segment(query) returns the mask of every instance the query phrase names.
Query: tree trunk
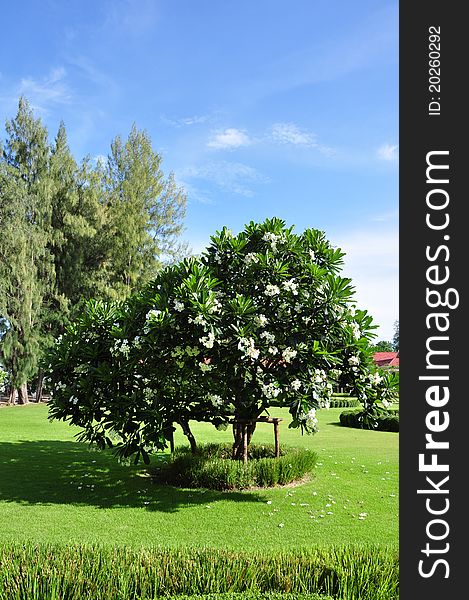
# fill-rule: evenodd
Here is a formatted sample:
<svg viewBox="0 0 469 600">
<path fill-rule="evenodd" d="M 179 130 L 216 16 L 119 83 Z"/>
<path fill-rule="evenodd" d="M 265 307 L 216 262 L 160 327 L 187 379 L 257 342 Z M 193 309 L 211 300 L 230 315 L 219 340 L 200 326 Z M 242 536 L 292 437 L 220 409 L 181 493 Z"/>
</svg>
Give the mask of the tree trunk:
<svg viewBox="0 0 469 600">
<path fill-rule="evenodd" d="M 174 427 L 172 422 L 167 424 L 164 430 L 164 435 L 165 439 L 169 441 L 171 455 L 172 454 L 174 453 Z"/>
<path fill-rule="evenodd" d="M 42 369 L 40 369 L 38 375 L 37 385 L 36 390 L 36 402 L 39 402 L 38 403 L 42 401 L 43 393 L 43 387 L 44 373 Z"/>
<path fill-rule="evenodd" d="M 197 452 L 197 444 L 194 435 L 193 435 L 189 426 L 189 422 L 185 420 L 180 420 L 179 423 L 185 436 L 187 437 L 189 441 L 192 454 L 196 454 Z"/>
<path fill-rule="evenodd" d="M 28 392 L 27 387 L 27 383 L 23 383 L 18 389 L 18 404 L 24 405 L 29 403 Z"/>
<path fill-rule="evenodd" d="M 247 461 L 247 450 L 253 435 L 256 428 L 256 421 L 253 420 L 245 424 L 237 423 L 233 424 L 233 429 L 234 441 L 232 455 L 232 459 Z"/>
<path fill-rule="evenodd" d="M 17 389 L 12 386 L 11 386 L 9 390 L 8 400 L 7 404 L 10 405 L 14 405 L 16 401 L 17 397 Z"/>
</svg>

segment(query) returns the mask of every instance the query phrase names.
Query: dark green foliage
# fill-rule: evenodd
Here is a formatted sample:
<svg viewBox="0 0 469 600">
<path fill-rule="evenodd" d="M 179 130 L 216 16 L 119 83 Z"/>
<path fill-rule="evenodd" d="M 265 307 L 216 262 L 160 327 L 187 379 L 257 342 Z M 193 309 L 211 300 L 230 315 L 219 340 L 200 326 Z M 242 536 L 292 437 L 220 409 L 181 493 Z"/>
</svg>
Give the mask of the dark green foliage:
<svg viewBox="0 0 469 600">
<path fill-rule="evenodd" d="M 166 464 L 162 464 L 158 469 L 152 471 L 154 479 L 159 483 L 166 483 L 180 487 L 199 488 L 206 488 L 220 490 L 246 489 L 253 487 L 271 487 L 277 485 L 283 485 L 300 480 L 311 473 L 317 461 L 317 454 L 311 450 L 285 447 L 281 449 L 279 458 L 275 458 L 274 447 L 270 445 L 261 446 L 251 445 L 249 449 L 249 460 L 247 464 L 236 460 L 231 460 L 233 447 L 229 444 L 208 444 L 199 447 L 196 455 L 191 454 L 190 450 L 186 447 L 177 448 Z"/>
<path fill-rule="evenodd" d="M 49 357 L 51 370 L 55 373 L 55 399 L 49 403 L 49 418 L 67 421 L 84 429 L 77 435 L 78 440 L 96 444 L 100 448 L 113 447 L 117 455 L 123 458 L 131 456 L 137 462 L 141 457 L 145 464 L 149 462 L 148 452 L 152 449 L 163 449 L 166 443 L 163 436 L 162 416 L 145 391 L 144 382 L 136 376 L 135 363 L 125 359 L 126 354 L 115 350 L 121 348 L 123 342 L 119 325 L 122 313 L 119 305 L 90 301 L 82 315 L 69 326 L 64 340 Z"/>
<path fill-rule="evenodd" d="M 340 414 L 340 421 L 341 425 L 349 427 L 368 429 L 374 429 L 380 431 L 386 431 L 399 432 L 399 410 L 387 410 L 380 410 L 371 418 L 362 411 L 360 410 L 353 410 L 345 411 Z"/>
<path fill-rule="evenodd" d="M 346 546 L 330 548 L 312 548 L 308 551 L 285 553 L 249 553 L 202 549 L 187 549 L 173 550 L 149 548 L 134 550 L 124 548 L 76 545 L 61 546 L 24 544 L 0 545 L 0 600 L 112 600 L 121 598 L 127 600 L 154 600 L 158 598 L 175 598 L 181 595 L 198 598 L 224 598 L 234 600 L 253 600 L 257 598 L 280 600 L 275 594 L 291 594 L 283 600 L 315 599 L 315 594 L 340 600 L 398 600 L 399 566 L 397 549 L 379 546 Z"/>
<path fill-rule="evenodd" d="M 372 346 L 373 352 L 390 352 L 394 351 L 394 348 L 392 343 L 388 341 L 380 341 L 378 342 Z"/>
</svg>

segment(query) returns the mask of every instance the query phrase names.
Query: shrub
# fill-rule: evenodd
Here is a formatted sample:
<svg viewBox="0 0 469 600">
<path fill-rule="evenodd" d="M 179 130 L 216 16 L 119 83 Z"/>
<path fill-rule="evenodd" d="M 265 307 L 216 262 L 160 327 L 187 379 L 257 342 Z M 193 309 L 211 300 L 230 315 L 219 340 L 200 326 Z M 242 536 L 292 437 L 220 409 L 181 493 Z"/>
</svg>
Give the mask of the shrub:
<svg viewBox="0 0 469 600">
<path fill-rule="evenodd" d="M 358 398 L 346 395 L 340 396 L 335 394 L 331 399 L 329 403 L 329 408 L 349 408 L 362 406 Z"/>
<path fill-rule="evenodd" d="M 275 451 L 272 445 L 259 446 L 254 444 L 249 449 L 249 460 L 247 464 L 237 460 L 231 460 L 232 448 L 231 444 L 207 444 L 199 447 L 197 454 L 192 454 L 187 446 L 178 447 L 165 464 L 157 469 L 151 469 L 152 476 L 156 481 L 180 487 L 201 488 L 207 488 L 219 490 L 245 489 L 255 487 L 272 487 L 276 485 L 283 485 L 300 480 L 311 473 L 317 460 L 317 454 L 311 450 L 295 448 L 281 448 L 279 457 L 275 459 Z"/>
<path fill-rule="evenodd" d="M 351 410 L 343 411 L 340 415 L 340 422 L 342 426 L 366 429 L 374 429 L 380 431 L 386 431 L 399 432 L 399 411 L 397 410 L 387 409 L 389 410 L 379 410 L 372 416 L 367 415 L 361 410 Z"/>
</svg>

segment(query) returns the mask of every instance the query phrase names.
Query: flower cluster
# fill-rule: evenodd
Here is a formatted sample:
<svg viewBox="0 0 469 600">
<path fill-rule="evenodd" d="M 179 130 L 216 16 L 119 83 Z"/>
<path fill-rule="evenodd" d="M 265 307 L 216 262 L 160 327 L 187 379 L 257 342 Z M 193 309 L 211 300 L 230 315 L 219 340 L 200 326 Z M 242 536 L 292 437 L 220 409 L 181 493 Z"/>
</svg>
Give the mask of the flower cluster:
<svg viewBox="0 0 469 600">
<path fill-rule="evenodd" d="M 263 236 L 263 240 L 268 242 L 269 243 L 270 243 L 271 248 L 274 253 L 277 252 L 277 244 L 282 241 L 283 241 L 283 236 L 276 234 L 272 232 L 266 232 Z"/>
<path fill-rule="evenodd" d="M 199 339 L 200 343 L 207 348 L 213 348 L 215 340 L 215 336 L 212 332 L 208 332 L 210 333 L 206 336 Z"/>
<path fill-rule="evenodd" d="M 290 363 L 297 355 L 297 351 L 289 347 L 287 347 L 283 350 L 282 355 L 283 359 L 288 363 Z"/>
<path fill-rule="evenodd" d="M 128 340 L 124 339 L 122 340 L 116 340 L 114 344 L 110 349 L 112 355 L 116 357 L 120 356 L 118 355 L 122 355 L 127 358 L 130 352 L 130 346 Z"/>
<path fill-rule="evenodd" d="M 250 265 L 254 263 L 258 263 L 259 262 L 259 258 L 257 255 L 257 254 L 250 252 L 252 253 L 249 253 L 245 256 L 244 261 L 246 265 Z"/>
<path fill-rule="evenodd" d="M 255 342 L 252 337 L 248 338 L 241 337 L 238 344 L 238 349 L 242 351 L 246 357 L 248 357 L 254 360 L 258 358 L 260 353 L 259 349 L 255 347 Z"/>
<path fill-rule="evenodd" d="M 293 278 L 289 280 L 284 282 L 283 283 L 282 285 L 285 290 L 289 291 L 294 295 L 298 295 L 298 285 Z"/>
<path fill-rule="evenodd" d="M 262 390 L 263 395 L 267 398 L 271 399 L 275 398 L 279 395 L 281 390 L 280 389 L 275 383 L 272 382 L 267 384 L 263 384 L 261 388 Z"/>
<path fill-rule="evenodd" d="M 280 290 L 279 286 L 272 284 L 268 284 L 266 287 L 265 292 L 264 292 L 266 296 L 275 296 L 280 294 Z"/>
</svg>

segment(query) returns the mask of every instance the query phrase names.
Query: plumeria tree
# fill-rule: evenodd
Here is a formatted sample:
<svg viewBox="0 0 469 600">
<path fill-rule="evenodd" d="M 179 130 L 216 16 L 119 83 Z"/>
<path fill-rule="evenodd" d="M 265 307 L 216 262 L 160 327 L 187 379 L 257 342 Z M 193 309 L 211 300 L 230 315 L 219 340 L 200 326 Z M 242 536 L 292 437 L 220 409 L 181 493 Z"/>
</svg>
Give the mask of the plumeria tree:
<svg viewBox="0 0 469 600">
<path fill-rule="evenodd" d="M 370 344 L 373 334 L 372 320 L 365 310 L 356 310 L 351 280 L 340 276 L 344 253 L 330 244 L 321 230 L 309 229 L 298 235 L 280 219 L 273 218 L 259 224 L 251 222 L 240 234 L 234 236 L 225 228 L 214 236 L 201 260 L 221 283 L 213 294 L 221 307 L 214 324 L 216 330 L 210 361 L 222 374 L 229 401 L 235 405 L 234 417 L 238 420 L 251 421 L 248 428 L 248 444 L 256 425 L 255 419 L 272 406 L 287 406 L 292 416 L 290 425 L 309 433 L 317 431 L 316 409 L 328 406 L 334 386 L 339 385 L 348 389 L 360 398 L 367 414 L 372 415 L 377 401 L 384 399 L 393 382 L 374 371 Z M 241 428 L 235 428 L 235 455 L 240 458 L 242 451 Z M 208 320 L 204 328 L 210 329 Z"/>
<path fill-rule="evenodd" d="M 78 439 L 94 444 L 103 449 L 107 446 L 115 448 L 117 454 L 122 457 L 134 457 L 136 462 L 141 458 L 148 463 L 148 451 L 166 448 L 166 426 L 164 414 L 149 395 L 136 367 L 137 357 L 131 354 L 124 328 L 124 310 L 121 304 L 90 301 L 79 318 L 71 322 L 46 357 L 49 363 L 46 367 L 46 384 L 51 394 L 49 405 L 49 418 L 65 420 L 81 428 Z"/>
<path fill-rule="evenodd" d="M 311 228 L 298 235 L 280 219 L 274 218 L 259 224 L 251 223 L 237 236 L 225 228 L 211 238 L 211 243 L 201 257 L 188 259 L 161 272 L 156 279 L 118 308 L 108 308 L 101 340 L 95 339 L 93 354 L 84 359 L 80 353 L 56 360 L 71 343 L 80 345 L 80 337 L 91 341 L 89 333 L 94 327 L 92 319 L 71 328 L 55 349 L 50 371 L 53 391 L 52 417 L 70 419 L 84 428 L 83 438 L 101 443 L 108 440 L 106 427 L 118 436 L 121 454 L 147 458 L 147 451 L 163 446 L 174 423 L 179 423 L 196 452 L 196 444 L 188 423 L 192 420 L 208 421 L 219 427 L 234 421 L 233 458 L 242 458 L 254 432 L 257 418 L 276 406 L 288 406 L 292 419 L 290 425 L 310 434 L 317 431 L 316 410 L 327 405 L 335 385 L 345 387 L 360 398 L 370 419 L 380 402 L 387 402 L 392 386 L 391 375 L 383 376 L 374 369 L 370 341 L 373 336 L 372 318 L 365 311 L 356 309 L 351 280 L 339 276 L 344 254 L 328 242 L 323 232 Z M 81 370 L 95 360 L 87 372 L 86 394 L 74 375 L 79 357 Z M 91 385 L 90 374 L 106 373 L 107 388 Z"/>
<path fill-rule="evenodd" d="M 211 289 L 216 283 L 207 268 L 194 259 L 188 259 L 177 265 L 167 267 L 139 294 L 134 295 L 125 303 L 89 302 L 80 318 L 72 322 L 47 356 L 47 385 L 51 392 L 49 418 L 65 420 L 83 429 L 77 439 L 97 444 L 100 448 L 113 447 L 119 456 L 148 462 L 150 452 L 163 449 L 172 438 L 173 424 L 179 424 L 190 443 L 192 451 L 196 452 L 196 441 L 189 424 L 190 419 L 210 422 L 219 427 L 226 425 L 234 407 L 222 401 L 222 395 L 213 391 L 215 386 L 205 375 L 213 369 L 202 350 L 207 348 L 200 340 L 201 310 L 210 310 Z"/>
</svg>

